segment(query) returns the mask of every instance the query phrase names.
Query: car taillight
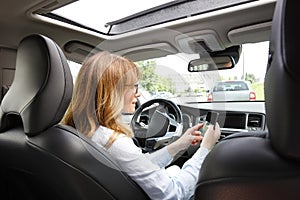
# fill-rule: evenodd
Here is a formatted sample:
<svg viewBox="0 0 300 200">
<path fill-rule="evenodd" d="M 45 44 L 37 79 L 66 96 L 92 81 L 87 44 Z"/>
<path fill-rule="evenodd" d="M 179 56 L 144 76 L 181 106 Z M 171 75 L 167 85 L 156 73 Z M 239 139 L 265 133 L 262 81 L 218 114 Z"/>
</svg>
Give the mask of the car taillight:
<svg viewBox="0 0 300 200">
<path fill-rule="evenodd" d="M 256 96 L 255 92 L 250 92 L 249 96 L 249 100 L 252 101 L 256 100 Z"/>
<path fill-rule="evenodd" d="M 213 101 L 213 96 L 211 92 L 210 94 L 208 94 L 207 102 L 208 101 Z"/>
</svg>

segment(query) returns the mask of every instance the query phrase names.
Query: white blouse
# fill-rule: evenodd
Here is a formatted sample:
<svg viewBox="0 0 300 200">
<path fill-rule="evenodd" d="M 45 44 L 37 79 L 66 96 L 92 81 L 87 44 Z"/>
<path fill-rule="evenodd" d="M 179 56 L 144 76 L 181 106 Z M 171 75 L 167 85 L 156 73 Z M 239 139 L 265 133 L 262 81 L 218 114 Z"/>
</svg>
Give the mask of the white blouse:
<svg viewBox="0 0 300 200">
<path fill-rule="evenodd" d="M 168 173 L 165 168 L 173 159 L 165 147 L 152 153 L 143 153 L 141 149 L 134 144 L 133 140 L 125 135 L 120 135 L 108 150 L 106 150 L 119 165 L 123 171 L 129 175 L 147 194 L 152 199 L 162 200 L 165 199 L 183 200 L 188 199 L 193 196 L 198 177 L 199 172 L 204 159 L 210 150 L 202 147 L 201 146 L 189 160 L 185 162 L 181 169 L 174 173 Z M 92 140 L 103 148 L 113 131 L 113 130 L 100 126 L 94 134 Z"/>
</svg>

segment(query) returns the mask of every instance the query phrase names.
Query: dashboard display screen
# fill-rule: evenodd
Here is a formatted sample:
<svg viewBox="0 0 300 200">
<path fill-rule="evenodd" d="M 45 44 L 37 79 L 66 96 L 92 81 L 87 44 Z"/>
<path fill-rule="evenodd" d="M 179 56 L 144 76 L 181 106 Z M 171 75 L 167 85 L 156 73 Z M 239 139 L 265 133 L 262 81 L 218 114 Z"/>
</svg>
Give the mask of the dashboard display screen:
<svg viewBox="0 0 300 200">
<path fill-rule="evenodd" d="M 224 113 L 220 113 L 218 118 L 218 122 L 220 126 L 220 127 L 225 128 L 246 129 L 246 114 L 242 113 L 234 113 L 226 112 Z M 211 114 L 209 111 L 206 118 L 210 119 Z"/>
</svg>

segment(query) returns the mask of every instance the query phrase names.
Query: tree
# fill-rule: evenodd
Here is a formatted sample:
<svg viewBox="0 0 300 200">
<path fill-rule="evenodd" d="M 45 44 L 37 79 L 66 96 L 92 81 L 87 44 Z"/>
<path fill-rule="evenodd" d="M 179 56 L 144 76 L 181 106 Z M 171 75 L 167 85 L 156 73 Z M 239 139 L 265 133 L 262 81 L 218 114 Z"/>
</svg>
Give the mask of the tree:
<svg viewBox="0 0 300 200">
<path fill-rule="evenodd" d="M 171 79 L 166 78 L 158 76 L 155 72 L 156 66 L 156 62 L 152 60 L 148 60 L 146 61 L 140 61 L 136 63 L 138 66 L 141 72 L 142 76 L 140 83 L 143 88 L 152 94 L 153 94 L 158 91 L 166 91 L 174 93 L 175 91 L 173 90 L 175 90 L 172 86 L 173 84 Z"/>
<path fill-rule="evenodd" d="M 257 79 L 256 79 L 254 74 L 250 74 L 246 73 L 245 78 L 245 80 L 251 82 L 249 83 L 253 83 L 257 82 Z"/>
</svg>

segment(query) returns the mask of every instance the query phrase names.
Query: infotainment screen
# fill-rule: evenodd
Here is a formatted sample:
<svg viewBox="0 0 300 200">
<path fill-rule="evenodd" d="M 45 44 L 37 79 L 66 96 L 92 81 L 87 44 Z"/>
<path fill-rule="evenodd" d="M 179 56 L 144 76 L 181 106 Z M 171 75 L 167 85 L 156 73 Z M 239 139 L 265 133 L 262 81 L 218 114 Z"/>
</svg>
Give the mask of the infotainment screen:
<svg viewBox="0 0 300 200">
<path fill-rule="evenodd" d="M 246 115 L 245 113 L 241 113 L 223 112 L 219 112 L 219 116 L 217 122 L 219 123 L 220 127 L 225 128 L 246 129 Z M 208 112 L 206 116 L 206 120 L 209 121 L 210 121 L 212 114 L 211 112 Z"/>
</svg>

